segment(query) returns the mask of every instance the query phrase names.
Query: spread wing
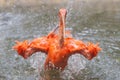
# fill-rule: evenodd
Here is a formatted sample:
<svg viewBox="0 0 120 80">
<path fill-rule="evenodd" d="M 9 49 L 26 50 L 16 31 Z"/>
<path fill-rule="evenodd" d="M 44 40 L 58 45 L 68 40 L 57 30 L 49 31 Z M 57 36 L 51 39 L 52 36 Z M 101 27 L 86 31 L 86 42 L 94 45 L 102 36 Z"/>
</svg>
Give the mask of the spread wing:
<svg viewBox="0 0 120 80">
<path fill-rule="evenodd" d="M 36 52 L 40 52 L 41 51 L 47 53 L 48 48 L 49 46 L 48 45 L 48 41 L 47 37 L 43 37 L 35 39 L 31 42 L 29 42 L 26 40 L 22 42 L 16 41 L 16 45 L 12 47 L 14 48 L 12 49 L 15 49 L 18 53 L 20 55 L 26 59 L 27 58 L 31 55 Z"/>
<path fill-rule="evenodd" d="M 78 53 L 82 54 L 83 56 L 90 60 L 94 57 L 97 56 L 98 52 L 102 49 L 97 45 L 99 44 L 95 44 L 88 42 L 90 43 L 83 43 L 82 41 L 73 39 L 72 37 L 71 39 L 70 39 L 66 41 L 65 41 L 67 45 L 68 50 L 69 48 L 69 53 L 66 54 L 68 55 L 72 55 Z"/>
</svg>

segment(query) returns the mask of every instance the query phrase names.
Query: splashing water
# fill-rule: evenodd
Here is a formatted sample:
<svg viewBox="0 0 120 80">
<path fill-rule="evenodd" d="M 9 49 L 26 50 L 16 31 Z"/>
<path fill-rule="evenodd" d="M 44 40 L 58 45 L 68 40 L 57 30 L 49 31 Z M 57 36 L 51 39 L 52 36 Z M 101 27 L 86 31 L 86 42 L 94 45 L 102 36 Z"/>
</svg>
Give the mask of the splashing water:
<svg viewBox="0 0 120 80">
<path fill-rule="evenodd" d="M 116 2 L 116 1 L 112 2 L 108 1 L 98 1 L 100 0 L 92 1 L 84 1 L 80 0 L 72 1 L 74 0 L 63 3 L 47 3 L 43 2 L 36 6 L 31 5 L 27 6 L 21 6 L 17 4 L 8 8 L 0 8 L 0 62 L 0 80 L 37 80 L 40 76 L 40 80 L 43 78 L 38 73 L 42 74 L 43 67 L 45 58 L 46 56 L 42 53 L 38 53 L 32 56 L 27 60 L 25 60 L 19 56 L 10 48 L 15 44 L 14 41 L 16 40 L 20 40 L 22 41 L 26 39 L 32 40 L 34 38 L 43 36 L 50 32 L 58 23 L 57 13 L 60 7 L 65 7 L 68 9 L 67 24 L 66 28 L 72 31 L 73 37 L 76 39 L 80 39 L 86 42 L 89 41 L 96 43 L 96 42 L 100 42 L 100 46 L 102 47 L 102 50 L 100 54 L 95 58 L 91 61 L 89 61 L 84 58 L 80 55 L 75 55 L 70 57 L 68 64 L 68 65 L 65 70 L 61 75 L 61 77 L 65 80 L 119 80 L 120 78 L 120 24 L 120 5 L 119 7 L 120 1 Z"/>
</svg>

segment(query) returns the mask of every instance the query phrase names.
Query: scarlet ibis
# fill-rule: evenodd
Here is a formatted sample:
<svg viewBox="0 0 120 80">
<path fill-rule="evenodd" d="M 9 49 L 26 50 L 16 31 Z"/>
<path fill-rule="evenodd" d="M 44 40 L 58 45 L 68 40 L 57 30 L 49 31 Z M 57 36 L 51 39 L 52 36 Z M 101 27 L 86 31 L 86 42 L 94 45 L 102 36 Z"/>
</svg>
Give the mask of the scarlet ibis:
<svg viewBox="0 0 120 80">
<path fill-rule="evenodd" d="M 58 69 L 62 71 L 66 67 L 68 60 L 70 56 L 76 54 L 80 54 L 87 58 L 89 60 L 90 60 L 96 56 L 97 56 L 98 53 L 101 49 L 98 44 L 94 44 L 90 42 L 86 43 L 82 42 L 84 41 L 73 39 L 75 38 L 69 37 L 65 37 L 65 23 L 67 12 L 67 10 L 65 9 L 60 9 L 59 12 L 59 26 L 56 28 L 51 32 L 47 35 L 39 38 L 37 38 L 30 42 L 27 40 L 26 40 L 22 42 L 16 41 L 16 45 L 13 47 L 18 53 L 20 55 L 26 59 L 34 53 L 36 52 L 40 52 L 40 51 L 46 54 L 47 55 L 46 60 L 44 66 L 45 70 L 48 69 Z M 56 30 L 59 30 L 58 33 L 55 33 Z"/>
</svg>

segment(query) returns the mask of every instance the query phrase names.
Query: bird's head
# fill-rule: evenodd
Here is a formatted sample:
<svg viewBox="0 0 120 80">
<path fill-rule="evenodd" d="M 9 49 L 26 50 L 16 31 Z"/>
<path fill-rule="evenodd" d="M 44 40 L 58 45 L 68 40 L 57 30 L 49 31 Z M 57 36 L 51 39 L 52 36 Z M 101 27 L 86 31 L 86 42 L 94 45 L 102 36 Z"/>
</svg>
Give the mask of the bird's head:
<svg viewBox="0 0 120 80">
<path fill-rule="evenodd" d="M 58 13 L 60 20 L 60 22 L 63 26 L 65 23 L 66 16 L 67 14 L 67 10 L 63 8 L 59 10 L 59 15 Z"/>
</svg>

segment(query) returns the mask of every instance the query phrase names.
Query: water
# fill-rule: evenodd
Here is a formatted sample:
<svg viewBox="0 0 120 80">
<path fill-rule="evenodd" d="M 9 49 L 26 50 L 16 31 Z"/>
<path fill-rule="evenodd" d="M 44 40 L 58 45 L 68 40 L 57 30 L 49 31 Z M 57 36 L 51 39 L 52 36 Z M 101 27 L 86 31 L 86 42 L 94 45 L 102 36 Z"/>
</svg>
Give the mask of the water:
<svg viewBox="0 0 120 80">
<path fill-rule="evenodd" d="M 89 61 L 82 56 L 80 55 L 75 55 L 71 56 L 69 60 L 68 65 L 65 70 L 62 74 L 62 78 L 64 78 L 64 80 L 120 80 L 120 6 L 117 4 L 120 4 L 120 1 L 114 1 L 113 3 L 109 1 L 104 1 L 102 0 L 101 2 L 97 0 L 93 1 L 81 1 L 83 0 L 77 1 L 78 0 L 74 1 L 71 1 L 63 3 L 48 3 L 43 1 L 43 2 L 35 6 L 36 5 L 29 5 L 25 6 L 25 5 L 21 6 L 17 4 L 15 4 L 9 7 L 3 6 L 0 10 L 0 80 L 38 80 L 39 76 L 41 80 L 41 76 L 38 74 L 43 72 L 42 71 L 45 59 L 45 54 L 39 52 L 31 56 L 29 59 L 25 60 L 21 57 L 13 50 L 12 51 L 12 47 L 15 43 L 13 42 L 16 40 L 22 41 L 26 39 L 31 40 L 34 38 L 40 37 L 45 35 L 51 31 L 58 23 L 58 18 L 57 14 L 59 9 L 62 7 L 64 7 L 68 9 L 67 21 L 67 25 L 66 29 L 71 30 L 72 33 L 74 38 L 83 40 L 84 42 L 90 41 L 95 43 L 99 42 L 102 49 L 102 50 L 97 57 L 90 61 Z"/>
</svg>

